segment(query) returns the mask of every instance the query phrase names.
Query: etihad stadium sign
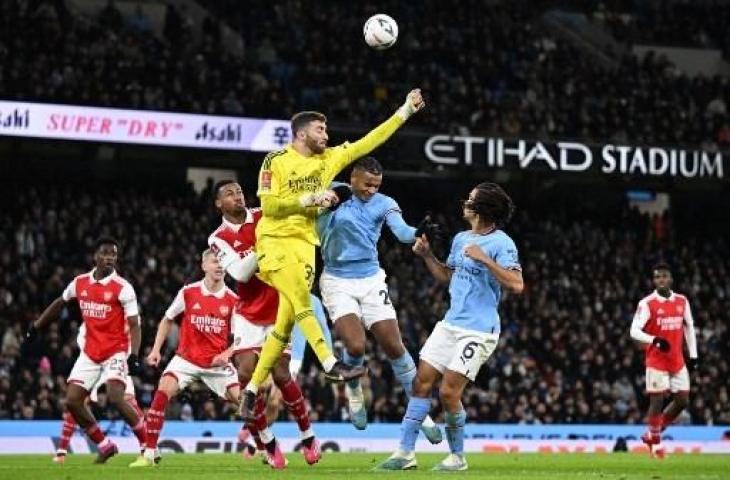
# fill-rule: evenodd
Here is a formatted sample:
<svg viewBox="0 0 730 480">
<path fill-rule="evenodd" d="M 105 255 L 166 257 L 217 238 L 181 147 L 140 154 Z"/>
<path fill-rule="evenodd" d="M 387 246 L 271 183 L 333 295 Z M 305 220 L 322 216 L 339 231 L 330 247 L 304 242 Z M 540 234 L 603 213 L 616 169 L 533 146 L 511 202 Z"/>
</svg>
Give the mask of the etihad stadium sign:
<svg viewBox="0 0 730 480">
<path fill-rule="evenodd" d="M 514 168 L 524 170 L 566 172 L 579 172 L 597 171 L 603 174 L 614 174 L 666 177 L 723 179 L 727 173 L 729 152 L 714 152 L 653 146 L 636 146 L 621 144 L 589 144 L 577 142 L 547 142 L 524 139 L 508 139 L 492 137 L 433 135 L 424 142 L 424 152 L 429 161 L 441 165 L 493 168 Z"/>
</svg>

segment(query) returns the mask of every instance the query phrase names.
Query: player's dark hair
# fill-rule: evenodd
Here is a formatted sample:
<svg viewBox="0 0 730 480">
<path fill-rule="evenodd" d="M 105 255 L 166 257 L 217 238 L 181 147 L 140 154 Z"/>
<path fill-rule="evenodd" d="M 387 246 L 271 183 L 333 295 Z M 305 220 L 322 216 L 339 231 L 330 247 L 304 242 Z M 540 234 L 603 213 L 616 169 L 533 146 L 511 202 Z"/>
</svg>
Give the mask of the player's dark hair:
<svg viewBox="0 0 730 480">
<path fill-rule="evenodd" d="M 310 123 L 314 121 L 320 121 L 326 123 L 327 119 L 325 115 L 319 112 L 313 111 L 304 111 L 296 114 L 292 117 L 291 122 L 291 128 L 293 136 L 296 136 L 297 132 L 301 129 L 306 127 Z"/>
<path fill-rule="evenodd" d="M 225 179 L 217 182 L 216 183 L 213 188 L 213 198 L 214 200 L 218 198 L 220 194 L 222 188 L 227 185 L 237 183 L 235 180 L 229 179 Z"/>
<path fill-rule="evenodd" d="M 119 249 L 119 242 L 115 239 L 111 237 L 106 236 L 102 236 L 97 239 L 94 243 L 94 252 L 97 252 L 101 246 L 106 245 L 113 245 Z"/>
<path fill-rule="evenodd" d="M 489 182 L 484 182 L 475 186 L 476 194 L 473 201 L 469 202 L 469 208 L 478 214 L 482 220 L 493 223 L 500 229 L 509 222 L 513 214 L 515 207 L 511 198 L 499 185 Z"/>
<path fill-rule="evenodd" d="M 654 265 L 652 271 L 666 271 L 670 273 L 671 273 L 671 268 L 667 262 L 659 262 Z"/>
<path fill-rule="evenodd" d="M 368 156 L 358 159 L 353 165 L 353 170 L 361 170 L 365 171 L 374 175 L 383 175 L 383 168 L 379 161 L 373 157 Z"/>
</svg>

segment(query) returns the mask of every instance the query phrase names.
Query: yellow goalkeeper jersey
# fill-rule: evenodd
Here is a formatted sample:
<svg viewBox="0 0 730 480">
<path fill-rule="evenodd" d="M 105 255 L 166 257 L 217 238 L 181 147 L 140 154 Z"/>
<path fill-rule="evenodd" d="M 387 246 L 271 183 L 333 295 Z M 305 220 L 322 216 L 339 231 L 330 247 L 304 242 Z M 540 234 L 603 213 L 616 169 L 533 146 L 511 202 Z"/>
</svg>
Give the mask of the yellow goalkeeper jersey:
<svg viewBox="0 0 730 480">
<path fill-rule="evenodd" d="M 307 157 L 299 154 L 290 143 L 284 149 L 267 154 L 260 171 L 257 195 L 261 198 L 263 215 L 256 228 L 257 239 L 266 236 L 295 238 L 307 241 L 313 245 L 319 245 L 319 240 L 315 225 L 317 207 L 300 207 L 298 201 L 303 195 L 327 190 L 337 174 L 353 161 L 369 153 L 386 140 L 403 124 L 404 120 L 399 115 L 395 114 L 355 143 L 346 142 L 336 147 L 326 148 L 323 153 Z M 277 208 L 286 202 L 287 208 Z"/>
</svg>

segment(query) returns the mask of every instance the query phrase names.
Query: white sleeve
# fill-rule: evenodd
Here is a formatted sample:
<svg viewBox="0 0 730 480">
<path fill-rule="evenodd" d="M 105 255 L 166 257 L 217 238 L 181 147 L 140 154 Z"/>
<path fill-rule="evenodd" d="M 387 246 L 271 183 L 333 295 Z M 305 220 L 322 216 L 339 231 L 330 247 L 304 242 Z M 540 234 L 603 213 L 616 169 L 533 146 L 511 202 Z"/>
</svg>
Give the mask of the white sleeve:
<svg viewBox="0 0 730 480">
<path fill-rule="evenodd" d="M 247 251 L 242 258 L 225 240 L 213 235 L 209 237 L 209 245 L 216 255 L 219 261 L 228 274 L 232 276 L 235 280 L 242 282 L 247 282 L 253 275 L 258 267 L 256 254 L 251 250 Z"/>
<path fill-rule="evenodd" d="M 175 319 L 176 317 L 184 312 L 185 306 L 183 296 L 183 289 L 180 289 L 177 294 L 175 298 L 166 311 L 164 316 L 171 320 Z"/>
<path fill-rule="evenodd" d="M 69 302 L 71 299 L 76 298 L 76 279 L 74 278 L 67 286 L 64 290 L 62 294 L 62 298 L 65 302 Z"/>
<path fill-rule="evenodd" d="M 697 344 L 696 340 L 696 336 L 691 308 L 689 303 L 687 300 L 684 312 L 684 330 L 685 340 L 686 340 L 690 358 L 694 359 L 698 357 Z"/>
<path fill-rule="evenodd" d="M 119 300 L 124 310 L 125 316 L 127 318 L 139 315 L 139 310 L 137 302 L 136 294 L 131 284 L 125 282 L 125 283 L 119 295 Z"/>
<path fill-rule="evenodd" d="M 643 331 L 643 328 L 649 320 L 650 316 L 648 305 L 644 301 L 640 301 L 638 306 L 631 325 L 630 334 L 633 339 L 643 343 L 652 343 L 655 337 Z"/>
</svg>

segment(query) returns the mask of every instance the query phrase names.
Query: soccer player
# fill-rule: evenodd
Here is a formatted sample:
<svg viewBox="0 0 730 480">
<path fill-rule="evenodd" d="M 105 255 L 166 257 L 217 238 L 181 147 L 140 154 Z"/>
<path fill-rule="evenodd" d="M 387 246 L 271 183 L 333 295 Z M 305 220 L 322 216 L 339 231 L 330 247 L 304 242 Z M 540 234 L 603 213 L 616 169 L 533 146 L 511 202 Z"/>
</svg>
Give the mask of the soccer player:
<svg viewBox="0 0 730 480">
<path fill-rule="evenodd" d="M 302 367 L 307 343 L 306 339 L 300 329 L 295 325 L 292 334 L 291 356 L 289 363 L 289 370 L 293 379 L 296 379 Z M 266 400 L 265 417 L 269 427 L 278 417 L 282 404 L 287 405 L 283 398 L 280 390 L 273 384 L 270 389 Z M 319 324 L 322 329 L 329 347 L 332 348 L 331 332 L 327 323 L 327 319 L 321 301 L 315 295 L 311 295 L 311 299 L 314 312 Z M 245 458 L 250 458 L 256 454 L 257 450 L 261 451 L 257 444 L 248 444 L 249 433 L 246 429 L 242 429 L 238 439 L 243 443 L 248 443 L 242 453 Z M 259 395 L 265 394 L 266 387 L 262 384 Z"/>
<path fill-rule="evenodd" d="M 159 324 L 155 340 L 147 359 L 149 365 L 158 366 L 161 358 L 161 349 L 176 318 L 182 315 L 180 322 L 180 339 L 175 355 L 164 370 L 147 415 L 148 436 L 145 451 L 130 467 L 149 467 L 155 465 L 154 455 L 162 428 L 167 404 L 178 392 L 197 380 L 201 381 L 220 397 L 237 405 L 240 401 L 240 387 L 236 372 L 224 353 L 228 348 L 231 329 L 231 320 L 238 297 L 224 283 L 225 272 L 213 251 L 208 249 L 201 254 L 201 266 L 205 274 L 203 279 L 181 288 Z"/>
<path fill-rule="evenodd" d="M 70 412 L 64 412 L 58 447 L 53 458 L 53 463 L 63 464 L 68 451 L 71 439 L 76 428 L 77 424 Z M 125 401 L 131 405 L 135 410 L 142 419 L 144 415 L 136 400 L 134 384 L 131 376 L 127 376 L 124 397 Z M 87 405 L 89 402 L 96 403 L 98 400 L 98 390 L 107 380 L 102 378 L 92 390 L 87 400 Z M 86 327 L 82 323 L 77 338 L 77 343 L 80 349 L 83 350 L 86 338 Z M 144 452 L 145 444 L 140 442 L 140 451 Z M 155 460 L 160 460 L 158 455 Z"/>
<path fill-rule="evenodd" d="M 420 90 L 416 89 L 408 94 L 405 103 L 387 120 L 356 142 L 328 148 L 326 117 L 319 112 L 300 112 L 292 118 L 293 141 L 282 150 L 270 153 L 265 158 L 260 172 L 258 195 L 261 200 L 263 216 L 256 229 L 256 250 L 261 279 L 276 288 L 281 296 L 274 328 L 265 341 L 260 358 L 244 396 L 244 414 L 251 417 L 258 387 L 266 378 L 286 347 L 294 324 L 298 323 L 330 381 L 345 381 L 364 375 L 365 369 L 360 366 L 351 367 L 338 361 L 327 344 L 313 312 L 309 295 L 315 277 L 315 248 L 319 241 L 315 228 L 315 219 L 320 207 L 328 207 L 337 202 L 337 197 L 328 187 L 336 175 L 347 165 L 370 152 L 384 142 L 411 116 L 425 106 Z"/>
<path fill-rule="evenodd" d="M 334 322 L 335 331 L 344 344 L 343 361 L 350 366 L 362 366 L 366 341 L 366 329 L 372 333 L 375 340 L 383 349 L 389 360 L 394 373 L 409 398 L 417 368 L 410 354 L 404 347 L 385 279 L 387 274 L 379 266 L 377 245 L 384 223 L 388 226 L 400 242 L 412 244 L 418 236 L 433 228 L 433 224 L 425 219 L 418 228 L 409 226 L 404 220 L 397 202 L 390 197 L 378 192 L 383 180 L 383 167 L 374 157 L 363 157 L 355 162 L 350 176 L 351 198 L 336 205 L 333 211 L 320 215 L 317 221 L 318 232 L 321 240 L 324 269 L 320 279 L 320 288 L 325 306 Z M 357 429 L 364 430 L 367 425 L 367 414 L 360 379 L 356 378 L 347 382 L 346 393 L 349 402 L 350 420 Z M 442 439 L 441 431 L 428 415 L 421 428 L 431 443 L 439 443 Z"/>
<path fill-rule="evenodd" d="M 655 291 L 640 301 L 631 325 L 630 334 L 633 339 L 641 343 L 645 349 L 646 375 L 646 391 L 649 396 L 648 423 L 648 431 L 642 436 L 642 440 L 649 448 L 649 453 L 663 459 L 665 452 L 661 444 L 661 432 L 674 421 L 689 402 L 690 380 L 683 354 L 683 344 L 686 339 L 689 355 L 689 364 L 694 369 L 698 364 L 698 355 L 694 325 L 690 305 L 686 297 L 671 290 L 673 281 L 671 271 L 667 263 L 659 263 L 653 269 L 653 280 Z M 662 412 L 664 398 L 671 391 L 672 400 Z"/>
<path fill-rule="evenodd" d="M 34 337 L 39 330 L 58 317 L 65 304 L 77 298 L 86 331 L 86 340 L 69 376 L 66 397 L 66 407 L 76 422 L 99 448 L 96 463 L 104 463 L 118 452 L 118 447 L 103 434 L 86 403 L 87 397 L 101 381 L 105 381 L 109 402 L 116 407 L 141 444 L 145 443 L 146 434 L 144 420 L 135 407 L 125 400 L 125 391 L 129 375 L 136 375 L 140 369 L 138 354 L 141 341 L 141 332 L 138 305 L 133 287 L 115 271 L 119 248 L 116 240 L 104 237 L 96 241 L 94 252 L 94 269 L 73 279 L 60 297 L 53 301 L 32 325 L 27 334 L 28 338 Z"/>
<path fill-rule="evenodd" d="M 256 227 L 261 218 L 261 209 L 247 209 L 241 186 L 232 180 L 223 180 L 214 187 L 215 204 L 222 214 L 222 225 L 209 236 L 209 244 L 217 256 L 222 266 L 237 282 L 237 290 L 240 298 L 234 313 L 233 322 L 234 344 L 228 353 L 234 356 L 238 369 L 239 379 L 243 385 L 249 381 L 257 364 L 260 351 L 266 337 L 273 328 L 280 299 L 276 290 L 253 275 L 256 268 L 256 255 L 253 251 L 256 235 Z M 319 443 L 315 437 L 309 417 L 309 413 L 300 388 L 289 372 L 289 358 L 288 354 L 281 356 L 272 372 L 273 382 L 281 391 L 288 410 L 297 421 L 302 441 L 302 453 L 308 464 L 315 464 L 321 457 Z M 278 469 L 286 467 L 286 460 L 268 426 L 265 413 L 266 405 L 266 395 L 258 395 L 252 417 L 247 417 L 245 426 L 257 442 L 257 447 L 266 448 L 271 466 Z"/>
<path fill-rule="evenodd" d="M 449 283 L 450 306 L 443 320 L 437 323 L 420 352 L 420 361 L 410 400 L 402 424 L 399 449 L 378 467 L 387 470 L 403 470 L 416 468 L 417 464 L 414 451 L 419 428 L 430 409 L 432 389 L 440 379 L 440 399 L 445 411 L 446 435 L 451 453 L 433 470 L 452 471 L 466 470 L 468 465 L 463 453 L 463 443 L 466 414 L 460 399 L 467 384 L 474 381 L 479 370 L 492 354 L 497 345 L 500 331 L 499 303 L 503 288 L 519 294 L 523 289 L 523 280 L 516 246 L 512 239 L 501 229 L 510 219 L 514 208 L 511 198 L 497 184 L 485 182 L 478 185 L 472 190 L 463 205 L 463 216 L 472 228 L 457 234 L 453 241 L 450 253 L 444 265 L 433 254 L 426 236 L 421 236 L 413 246 L 414 253 L 423 258 L 428 269 L 438 282 Z"/>
</svg>

